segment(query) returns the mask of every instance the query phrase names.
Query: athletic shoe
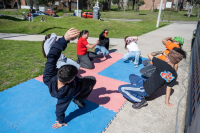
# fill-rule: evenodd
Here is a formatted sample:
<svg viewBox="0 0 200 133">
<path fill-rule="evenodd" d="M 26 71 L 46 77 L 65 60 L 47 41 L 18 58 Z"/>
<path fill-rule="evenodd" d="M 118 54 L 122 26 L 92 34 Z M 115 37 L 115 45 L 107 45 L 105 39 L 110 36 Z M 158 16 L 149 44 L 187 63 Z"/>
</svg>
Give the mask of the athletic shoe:
<svg viewBox="0 0 200 133">
<path fill-rule="evenodd" d="M 136 69 L 138 66 L 138 64 L 135 64 Z"/>
<path fill-rule="evenodd" d="M 78 65 L 80 63 L 79 59 L 77 59 L 76 62 Z"/>
<path fill-rule="evenodd" d="M 73 102 L 79 106 L 80 108 L 84 108 L 86 105 L 83 101 L 82 104 L 79 100 L 75 99 L 73 99 Z"/>
<path fill-rule="evenodd" d="M 131 106 L 135 109 L 139 109 L 144 106 L 148 105 L 147 100 L 146 102 L 145 98 L 142 98 L 142 101 L 134 104 Z"/>
</svg>

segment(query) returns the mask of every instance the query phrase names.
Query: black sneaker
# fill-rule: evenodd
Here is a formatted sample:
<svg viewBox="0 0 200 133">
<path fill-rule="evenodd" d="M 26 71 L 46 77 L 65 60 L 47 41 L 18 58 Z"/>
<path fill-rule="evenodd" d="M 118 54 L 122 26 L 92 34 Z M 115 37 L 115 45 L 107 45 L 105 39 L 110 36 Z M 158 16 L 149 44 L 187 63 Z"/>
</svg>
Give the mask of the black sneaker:
<svg viewBox="0 0 200 133">
<path fill-rule="evenodd" d="M 76 62 L 78 65 L 80 63 L 79 59 L 77 59 Z"/>
<path fill-rule="evenodd" d="M 148 105 L 148 104 L 145 98 L 142 98 L 142 101 L 134 104 L 131 106 L 135 109 L 139 109 L 143 107 L 144 106 Z"/>
<path fill-rule="evenodd" d="M 86 105 L 83 101 L 82 103 L 78 100 L 76 99 L 71 100 L 81 108 L 85 108 Z"/>
</svg>

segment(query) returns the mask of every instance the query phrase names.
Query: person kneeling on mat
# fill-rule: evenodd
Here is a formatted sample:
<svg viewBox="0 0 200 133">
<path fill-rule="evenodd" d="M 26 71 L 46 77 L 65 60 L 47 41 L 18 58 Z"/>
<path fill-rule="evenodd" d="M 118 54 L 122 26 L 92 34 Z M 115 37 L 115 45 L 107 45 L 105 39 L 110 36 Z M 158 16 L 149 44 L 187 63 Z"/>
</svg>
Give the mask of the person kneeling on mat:
<svg viewBox="0 0 200 133">
<path fill-rule="evenodd" d="M 107 38 L 108 34 L 108 30 L 106 28 L 99 36 L 99 44 L 95 46 L 95 53 L 99 55 L 101 51 L 104 57 L 105 56 L 106 57 L 109 53 L 108 49 L 109 51 L 109 38 Z"/>
<path fill-rule="evenodd" d="M 65 65 L 61 66 L 58 70 L 56 67 L 57 62 L 61 54 L 61 52 L 65 50 L 70 40 L 72 40 L 76 39 L 80 32 L 74 28 L 72 28 L 67 31 L 65 35 L 53 44 L 47 56 L 47 61 L 45 67 L 43 78 L 44 83 L 48 86 L 51 96 L 57 98 L 56 110 L 56 114 L 57 120 L 55 124 L 53 124 L 52 128 L 56 129 L 64 125 L 67 126 L 67 125 L 64 121 L 65 116 L 65 112 L 69 105 L 69 104 L 73 98 L 73 102 L 77 104 L 80 108 L 84 108 L 86 105 L 84 102 L 87 98 L 93 89 L 93 88 L 96 83 L 96 79 L 92 76 L 88 76 L 80 78 L 77 77 L 78 71 L 77 67 L 73 65 Z"/>
<path fill-rule="evenodd" d="M 177 76 L 177 74 L 174 68 L 175 68 L 175 64 L 179 63 L 183 58 L 186 58 L 186 52 L 184 51 L 180 48 L 174 48 L 174 49 L 170 51 L 165 60 L 166 61 L 163 61 L 155 57 L 151 53 L 147 55 L 151 61 L 152 59 L 153 65 L 157 68 L 147 80 L 137 75 L 133 74 L 132 73 L 129 77 L 130 81 L 131 84 L 125 85 L 120 86 L 118 89 L 121 94 L 130 101 L 134 103 L 132 106 L 133 108 L 138 109 L 142 107 L 143 106 L 147 105 L 147 100 L 146 102 L 145 97 L 149 97 L 151 95 L 156 91 L 163 85 L 167 85 L 166 95 L 166 99 L 165 102 L 167 106 L 171 107 L 175 106 L 173 104 L 169 102 L 170 95 L 171 91 L 171 88 L 175 85 Z"/>
<path fill-rule="evenodd" d="M 77 44 L 77 56 L 78 58 L 77 63 L 80 64 L 81 67 L 88 69 L 93 69 L 94 67 L 93 63 L 91 61 L 98 57 L 99 56 L 95 53 L 93 52 L 89 52 L 88 53 L 87 48 L 91 49 L 95 47 L 98 43 L 99 45 L 99 41 L 98 40 L 94 43 L 96 44 L 90 45 L 87 41 L 87 40 L 89 36 L 89 32 L 86 30 L 82 30 L 84 31 L 80 32 L 79 38 Z"/>
</svg>

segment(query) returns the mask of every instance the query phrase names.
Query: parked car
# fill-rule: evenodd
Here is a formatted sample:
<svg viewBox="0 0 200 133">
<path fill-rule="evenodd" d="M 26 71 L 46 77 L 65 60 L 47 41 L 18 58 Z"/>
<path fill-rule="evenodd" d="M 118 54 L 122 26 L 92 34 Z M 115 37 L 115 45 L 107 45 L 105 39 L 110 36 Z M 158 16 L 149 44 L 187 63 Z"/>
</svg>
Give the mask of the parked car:
<svg viewBox="0 0 200 133">
<path fill-rule="evenodd" d="M 93 18 L 93 13 L 91 12 L 83 12 L 82 17 L 87 18 Z"/>
<path fill-rule="evenodd" d="M 45 13 L 51 16 L 56 13 L 54 12 L 56 11 L 51 10 L 53 9 L 46 8 L 44 13 Z"/>
<path fill-rule="evenodd" d="M 45 15 L 49 15 L 45 13 L 40 11 L 35 11 L 37 12 L 33 13 L 33 16 Z"/>
</svg>

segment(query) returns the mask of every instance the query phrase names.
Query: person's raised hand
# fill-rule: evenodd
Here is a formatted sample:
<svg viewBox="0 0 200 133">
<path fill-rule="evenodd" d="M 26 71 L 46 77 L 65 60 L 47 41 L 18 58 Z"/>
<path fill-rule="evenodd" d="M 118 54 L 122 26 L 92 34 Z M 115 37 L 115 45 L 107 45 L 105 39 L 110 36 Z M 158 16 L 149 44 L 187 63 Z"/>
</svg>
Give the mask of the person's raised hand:
<svg viewBox="0 0 200 133">
<path fill-rule="evenodd" d="M 64 37 L 66 41 L 74 40 L 75 39 L 79 36 L 80 32 L 80 31 L 74 28 L 69 29 L 65 34 Z"/>
<path fill-rule="evenodd" d="M 63 126 L 64 125 L 65 126 L 69 126 L 65 123 L 60 124 L 57 120 L 55 124 L 53 124 L 52 128 L 56 129 Z"/>
</svg>

